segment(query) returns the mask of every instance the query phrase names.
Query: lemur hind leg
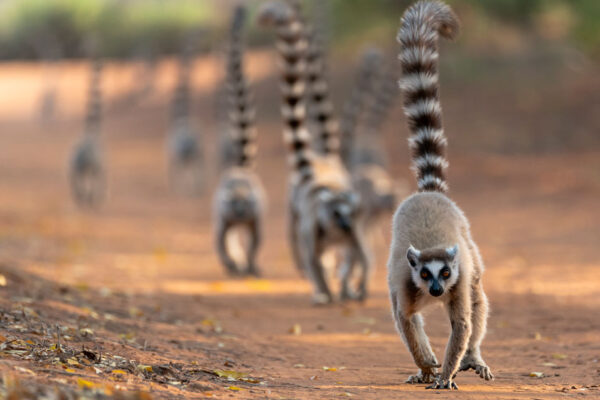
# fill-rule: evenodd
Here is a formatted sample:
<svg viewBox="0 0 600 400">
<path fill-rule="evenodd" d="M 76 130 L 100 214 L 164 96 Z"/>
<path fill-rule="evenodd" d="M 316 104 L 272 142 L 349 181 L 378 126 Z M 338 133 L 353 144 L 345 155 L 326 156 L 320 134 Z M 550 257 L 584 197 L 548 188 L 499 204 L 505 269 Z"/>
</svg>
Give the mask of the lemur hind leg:
<svg viewBox="0 0 600 400">
<path fill-rule="evenodd" d="M 240 271 L 237 266 L 235 262 L 229 253 L 229 248 L 227 244 L 227 236 L 232 226 L 232 225 L 226 222 L 221 221 L 219 223 L 217 235 L 217 246 L 218 254 L 220 258 L 222 263 L 225 267 L 228 274 L 233 276 L 240 275 Z"/>
<path fill-rule="evenodd" d="M 262 235 L 259 220 L 255 220 L 250 223 L 248 227 L 249 231 L 249 240 L 247 254 L 247 259 L 248 263 L 246 271 L 245 270 L 246 274 L 251 275 L 258 277 L 261 275 L 260 270 L 256 262 L 257 253 L 261 243 Z"/>
<path fill-rule="evenodd" d="M 354 270 L 356 260 L 353 252 L 349 249 L 344 249 L 344 251 L 340 275 L 341 275 L 341 279 L 340 300 L 344 301 L 354 299 L 356 298 L 356 293 L 354 293 L 350 287 L 350 279 Z"/>
<path fill-rule="evenodd" d="M 355 234 L 352 245 L 352 250 L 356 255 L 361 267 L 361 275 L 358 286 L 357 300 L 362 301 L 366 300 L 368 289 L 368 283 L 370 271 L 371 259 L 370 255 L 365 245 L 364 237 L 360 234 Z"/>
<path fill-rule="evenodd" d="M 298 231 L 299 227 L 298 216 L 294 212 L 290 210 L 289 212 L 288 231 L 289 241 L 291 248 L 293 261 L 298 272 L 304 277 L 307 273 L 305 266 L 302 259 L 301 252 L 299 246 L 299 242 Z"/>
<path fill-rule="evenodd" d="M 301 229 L 300 233 L 301 242 L 299 243 L 304 267 L 307 272 L 308 272 L 314 286 L 313 303 L 316 305 L 322 305 L 331 303 L 333 298 L 325 277 L 324 271 L 324 267 L 321 261 L 321 249 L 317 249 L 317 241 L 315 237 L 315 233 L 310 228 L 306 229 L 299 228 Z"/>
</svg>

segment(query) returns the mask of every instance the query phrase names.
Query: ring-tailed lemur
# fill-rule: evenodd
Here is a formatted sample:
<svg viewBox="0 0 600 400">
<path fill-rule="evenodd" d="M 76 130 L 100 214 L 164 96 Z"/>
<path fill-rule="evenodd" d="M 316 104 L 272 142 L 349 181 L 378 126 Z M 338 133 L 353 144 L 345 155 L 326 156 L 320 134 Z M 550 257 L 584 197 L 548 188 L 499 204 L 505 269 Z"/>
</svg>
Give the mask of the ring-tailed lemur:
<svg viewBox="0 0 600 400">
<path fill-rule="evenodd" d="M 99 136 L 101 128 L 102 112 L 102 100 L 101 85 L 103 66 L 100 57 L 95 57 L 91 60 L 90 71 L 90 81 L 88 91 L 84 132 L 83 138 L 76 147 L 70 162 L 70 179 L 72 195 L 79 206 L 92 207 L 97 206 L 104 200 L 106 189 L 106 180 L 103 156 L 99 141 Z"/>
<path fill-rule="evenodd" d="M 217 250 L 223 264 L 229 274 L 249 274 L 258 276 L 260 272 L 256 262 L 257 255 L 261 241 L 261 222 L 264 209 L 264 192 L 260 179 L 251 169 L 256 154 L 254 117 L 255 113 L 252 105 L 251 94 L 243 72 L 243 47 L 242 38 L 246 9 L 239 5 L 234 11 L 231 25 L 229 45 L 227 56 L 227 74 L 226 78 L 229 100 L 230 137 L 228 141 L 233 151 L 234 161 L 222 174 L 214 199 Z M 238 266 L 231 254 L 227 239 L 232 229 L 239 227 L 246 228 L 249 234 L 248 248 L 246 256 L 247 262 L 244 267 Z"/>
<path fill-rule="evenodd" d="M 374 83 L 380 72 L 379 70 L 382 57 L 381 53 L 378 49 L 372 48 L 368 48 L 363 54 L 361 58 L 355 80 L 355 84 L 342 110 L 340 129 L 341 134 L 340 153 L 343 160 L 348 169 L 351 170 L 353 166 L 352 162 L 355 145 L 355 135 L 369 99 L 373 97 Z"/>
<path fill-rule="evenodd" d="M 404 14 L 398 36 L 401 47 L 400 57 L 403 75 L 400 82 L 404 98 L 404 108 L 412 134 L 409 140 L 419 191 L 403 201 L 394 215 L 391 248 L 388 263 L 388 280 L 393 314 L 397 328 L 420 370 L 417 375 L 409 377 L 408 383 L 434 383 L 427 388 L 442 389 L 457 389 L 454 379 L 458 371 L 473 368 L 480 377 L 488 380 L 494 377 L 480 354 L 480 345 L 486 330 L 488 303 L 482 285 L 483 263 L 478 249 L 471 235 L 468 219 L 454 202 L 445 194 L 448 189 L 444 174 L 447 163 L 444 155 L 447 143 L 443 131 L 438 86 L 438 35 L 451 39 L 458 34 L 459 22 L 450 7 L 439 1 L 420 1 L 409 8 Z M 439 365 L 426 336 L 420 311 L 431 303 L 441 303 L 446 306 L 452 330 L 447 346 L 441 374 L 436 373 Z"/>
<path fill-rule="evenodd" d="M 282 115 L 287 126 L 284 135 L 290 151 L 289 162 L 291 167 L 289 208 L 290 218 L 290 241 L 297 266 L 308 273 L 314 286 L 313 301 L 317 304 L 330 303 L 333 299 L 328 283 L 325 278 L 321 256 L 331 245 L 341 245 L 353 252 L 354 258 L 362 265 L 362 274 L 357 293 L 351 293 L 345 274 L 342 278 L 342 298 L 356 297 L 361 299 L 366 297 L 369 262 L 364 247 L 363 240 L 358 221 L 358 199 L 352 188 L 350 178 L 337 153 L 329 156 L 315 155 L 311 148 L 311 137 L 305 126 L 306 108 L 305 100 L 306 82 L 306 53 L 308 45 L 304 25 L 296 10 L 288 4 L 281 2 L 269 2 L 263 6 L 259 12 L 259 23 L 264 26 L 275 27 L 278 37 L 277 47 L 283 62 L 281 87 L 283 96 Z"/>
<path fill-rule="evenodd" d="M 202 191 L 204 184 L 203 161 L 202 149 L 197 136 L 191 115 L 192 92 L 191 85 L 191 77 L 194 54 L 194 42 L 195 35 L 191 34 L 187 37 L 179 58 L 178 81 L 174 90 L 171 109 L 170 124 L 170 132 L 168 140 L 169 175 L 172 186 L 175 190 L 187 195 L 195 195 Z"/>
</svg>

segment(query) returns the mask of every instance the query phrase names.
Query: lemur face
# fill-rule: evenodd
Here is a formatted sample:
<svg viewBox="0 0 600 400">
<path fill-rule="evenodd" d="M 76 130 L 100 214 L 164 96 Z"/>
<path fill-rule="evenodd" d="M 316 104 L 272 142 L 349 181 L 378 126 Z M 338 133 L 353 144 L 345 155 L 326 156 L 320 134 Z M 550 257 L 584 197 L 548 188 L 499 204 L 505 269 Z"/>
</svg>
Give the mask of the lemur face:
<svg viewBox="0 0 600 400">
<path fill-rule="evenodd" d="M 256 203 L 252 191 L 247 182 L 243 181 L 236 181 L 231 181 L 231 186 L 228 195 L 227 201 L 229 205 L 229 211 L 232 217 L 238 220 L 242 220 L 253 217 L 256 212 Z"/>
<path fill-rule="evenodd" d="M 352 192 L 348 192 L 336 193 L 329 190 L 324 190 L 319 194 L 318 199 L 321 204 L 318 208 L 318 215 L 319 225 L 325 230 L 330 230 L 341 231 L 349 235 L 353 231 L 357 214 L 359 210 L 359 200 L 358 195 Z"/>
<path fill-rule="evenodd" d="M 436 297 L 441 296 L 457 282 L 459 271 L 457 266 L 456 257 L 458 250 L 458 246 L 457 245 L 444 249 L 428 249 L 421 251 L 410 246 L 407 252 L 407 257 L 411 270 L 412 277 L 414 284 L 424 292 Z"/>
</svg>

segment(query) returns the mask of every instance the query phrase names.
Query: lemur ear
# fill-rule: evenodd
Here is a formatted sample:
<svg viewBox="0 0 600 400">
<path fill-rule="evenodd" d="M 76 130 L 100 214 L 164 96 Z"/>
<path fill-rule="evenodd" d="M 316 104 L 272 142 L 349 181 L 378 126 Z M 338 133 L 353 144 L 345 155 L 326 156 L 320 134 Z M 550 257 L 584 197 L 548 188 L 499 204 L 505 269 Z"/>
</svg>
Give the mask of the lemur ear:
<svg viewBox="0 0 600 400">
<path fill-rule="evenodd" d="M 411 267 L 415 267 L 418 265 L 419 259 L 421 252 L 415 248 L 411 245 L 410 245 L 407 252 L 407 258 Z"/>
<path fill-rule="evenodd" d="M 449 261 L 454 261 L 455 258 L 458 252 L 458 246 L 456 243 L 454 246 L 446 248 L 446 253 L 449 259 Z"/>
</svg>

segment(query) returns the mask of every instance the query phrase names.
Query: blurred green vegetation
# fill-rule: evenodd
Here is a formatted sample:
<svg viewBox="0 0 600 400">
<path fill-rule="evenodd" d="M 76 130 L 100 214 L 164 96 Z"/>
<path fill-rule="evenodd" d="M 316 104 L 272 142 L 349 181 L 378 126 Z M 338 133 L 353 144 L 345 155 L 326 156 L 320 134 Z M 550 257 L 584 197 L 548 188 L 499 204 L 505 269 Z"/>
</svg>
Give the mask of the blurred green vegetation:
<svg viewBox="0 0 600 400">
<path fill-rule="evenodd" d="M 85 54 L 85 43 L 92 39 L 101 44 L 99 52 L 110 57 L 128 57 L 139 48 L 151 46 L 154 53 L 167 53 L 177 51 L 186 34 L 201 27 L 210 28 L 211 14 L 214 10 L 208 1 L 186 0 L 169 1 L 157 0 L 6 0 L 0 3 L 0 58 L 38 58 L 40 48 L 44 49 L 50 40 L 58 42 L 64 57 L 76 57 Z"/>
<path fill-rule="evenodd" d="M 106 56 L 118 58 L 129 57 L 143 49 L 157 54 L 177 52 L 186 34 L 192 30 L 202 28 L 204 32 L 202 45 L 205 49 L 219 46 L 228 17 L 224 11 L 234 1 L 218 0 L 2 0 L 0 4 L 0 59 L 37 58 L 50 39 L 60 43 L 63 56 L 78 57 L 85 54 L 84 45 L 91 37 L 98 39 Z M 600 0 L 447 0 L 465 20 L 465 25 L 476 26 L 477 41 L 502 41 L 507 27 L 526 35 L 569 42 L 590 55 L 600 58 Z M 357 43 L 373 42 L 385 47 L 394 45 L 394 36 L 402 11 L 413 1 L 409 0 L 306 0 L 308 13 L 326 3 L 331 24 L 328 29 L 338 50 L 356 50 Z M 249 34 L 250 44 L 263 44 L 271 40 L 271 35 L 253 26 Z M 246 0 L 254 13 L 260 1 Z"/>
</svg>

